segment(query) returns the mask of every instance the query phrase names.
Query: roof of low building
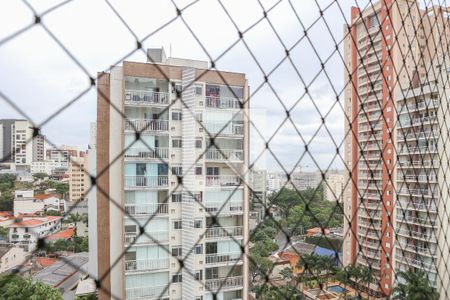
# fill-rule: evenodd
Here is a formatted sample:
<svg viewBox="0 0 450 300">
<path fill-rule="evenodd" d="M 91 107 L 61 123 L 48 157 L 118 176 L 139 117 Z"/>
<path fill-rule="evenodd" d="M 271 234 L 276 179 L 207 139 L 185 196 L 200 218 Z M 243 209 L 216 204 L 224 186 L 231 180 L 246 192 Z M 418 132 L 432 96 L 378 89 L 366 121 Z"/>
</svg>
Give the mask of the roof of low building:
<svg viewBox="0 0 450 300">
<path fill-rule="evenodd" d="M 35 193 L 34 198 L 38 200 L 43 200 L 54 197 L 59 199 L 60 197 L 60 195 L 51 193 L 52 194 L 36 194 Z"/>
<path fill-rule="evenodd" d="M 33 216 L 25 219 L 17 218 L 16 217 L 16 221 L 12 224 L 7 227 L 36 227 L 42 224 L 53 221 L 58 220 L 63 218 L 60 216 Z"/>
<path fill-rule="evenodd" d="M 88 254 L 87 252 L 81 252 L 65 257 L 60 257 L 57 262 L 35 274 L 33 277 L 35 279 L 43 282 L 54 287 L 58 287 L 60 285 L 69 278 L 75 275 L 79 271 L 85 273 L 87 272 Z"/>
<path fill-rule="evenodd" d="M 72 227 L 71 228 L 65 229 L 50 235 L 46 237 L 46 240 L 58 240 L 62 239 L 67 240 L 71 238 L 75 233 L 76 228 Z"/>
<path fill-rule="evenodd" d="M 57 258 L 45 257 L 38 257 L 36 260 L 36 262 L 40 267 L 45 268 L 50 266 L 57 262 L 58 260 Z"/>
</svg>

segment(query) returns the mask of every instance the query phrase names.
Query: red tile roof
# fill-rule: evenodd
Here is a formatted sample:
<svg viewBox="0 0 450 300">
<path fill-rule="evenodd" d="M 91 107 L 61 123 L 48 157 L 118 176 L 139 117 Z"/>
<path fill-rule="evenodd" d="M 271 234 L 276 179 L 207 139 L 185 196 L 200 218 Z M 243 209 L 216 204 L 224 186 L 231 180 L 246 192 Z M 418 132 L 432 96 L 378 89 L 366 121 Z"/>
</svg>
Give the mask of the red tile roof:
<svg viewBox="0 0 450 300">
<path fill-rule="evenodd" d="M 53 197 L 59 198 L 61 196 L 57 194 L 37 194 L 33 196 L 35 199 L 39 200 L 43 200 Z"/>
<path fill-rule="evenodd" d="M 12 215 L 12 213 L 8 211 L 0 211 L 0 217 L 11 217 Z"/>
<path fill-rule="evenodd" d="M 9 225 L 9 227 L 35 227 L 44 223 L 42 220 L 32 219 L 28 220 L 25 220 L 13 223 L 14 224 Z"/>
<path fill-rule="evenodd" d="M 75 228 L 69 228 L 64 230 L 63 230 L 50 235 L 46 237 L 46 240 L 58 240 L 62 239 L 67 240 L 71 238 L 75 233 Z"/>
<path fill-rule="evenodd" d="M 50 266 L 54 264 L 54 263 L 59 260 L 57 258 L 43 257 L 39 257 L 36 259 L 36 263 L 40 265 L 43 268 L 49 267 Z"/>
</svg>

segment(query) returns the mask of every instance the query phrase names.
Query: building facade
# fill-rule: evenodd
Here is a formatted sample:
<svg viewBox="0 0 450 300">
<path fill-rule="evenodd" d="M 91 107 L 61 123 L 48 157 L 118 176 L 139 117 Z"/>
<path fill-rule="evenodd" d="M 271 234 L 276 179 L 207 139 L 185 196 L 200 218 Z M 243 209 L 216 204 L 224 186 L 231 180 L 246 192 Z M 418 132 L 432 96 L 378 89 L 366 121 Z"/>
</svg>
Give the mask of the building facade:
<svg viewBox="0 0 450 300">
<path fill-rule="evenodd" d="M 35 142 L 33 138 L 33 126 L 28 120 L 4 119 L 0 121 L 0 163 L 4 163 L 13 164 L 15 167 L 20 169 L 30 165 L 33 160 L 33 151 Z"/>
<path fill-rule="evenodd" d="M 349 172 L 344 182 L 349 182 L 344 193 L 344 211 L 346 219 L 344 223 L 343 265 L 358 264 L 374 269 L 376 280 L 370 286 L 371 294 L 382 297 L 390 295 L 396 283 L 396 273 L 401 270 L 413 272 L 421 269 L 425 271 L 431 284 L 440 291 L 441 297 L 445 297 L 442 288 L 448 289 L 448 274 L 441 281 L 435 277 L 439 257 L 448 257 L 448 249 L 440 253 L 434 252 L 438 238 L 432 235 L 439 226 L 423 216 L 428 213 L 433 219 L 435 207 L 430 202 L 438 200 L 434 184 L 437 178 L 433 173 L 436 168 L 432 164 L 438 144 L 432 141 L 437 116 L 435 100 L 444 98 L 424 87 L 429 86 L 431 61 L 441 56 L 447 47 L 448 25 L 442 24 L 447 18 L 446 9 L 438 7 L 421 10 L 415 0 L 383 0 L 361 11 L 357 7 L 351 10 L 351 26 L 344 30 L 345 83 L 344 106 L 346 114 L 345 129 L 348 133 L 345 143 L 345 160 Z M 431 41 L 438 37 L 443 42 L 438 45 Z M 417 157 L 423 156 L 423 161 Z"/>
<path fill-rule="evenodd" d="M 331 170 L 326 173 L 325 177 L 326 179 L 324 183 L 323 182 L 323 187 L 324 199 L 329 201 L 336 202 L 343 202 L 344 194 L 344 188 L 345 184 L 349 184 L 344 182 L 345 178 L 343 171 L 337 171 Z"/>
<path fill-rule="evenodd" d="M 165 57 L 163 49 L 150 49 L 148 54 L 152 63 L 123 62 L 123 66 L 112 68 L 111 73 L 99 73 L 97 131 L 97 171 L 104 170 L 97 180 L 97 214 L 98 276 L 112 270 L 102 285 L 121 299 L 213 299 L 213 292 L 220 299 L 247 299 L 248 291 L 247 260 L 241 249 L 247 251 L 249 202 L 247 185 L 242 184 L 246 177 L 248 161 L 248 142 L 247 103 L 243 101 L 249 95 L 245 74 L 225 72 L 209 71 L 207 62 Z M 110 299 L 108 295 L 100 291 L 100 299 Z M 117 259 L 120 263 L 112 266 Z"/>
<path fill-rule="evenodd" d="M 88 171 L 88 155 L 82 155 L 84 156 L 76 157 L 71 159 L 69 165 L 69 197 L 70 201 L 80 201 L 87 198 L 86 194 L 90 186 L 90 177 Z"/>
</svg>

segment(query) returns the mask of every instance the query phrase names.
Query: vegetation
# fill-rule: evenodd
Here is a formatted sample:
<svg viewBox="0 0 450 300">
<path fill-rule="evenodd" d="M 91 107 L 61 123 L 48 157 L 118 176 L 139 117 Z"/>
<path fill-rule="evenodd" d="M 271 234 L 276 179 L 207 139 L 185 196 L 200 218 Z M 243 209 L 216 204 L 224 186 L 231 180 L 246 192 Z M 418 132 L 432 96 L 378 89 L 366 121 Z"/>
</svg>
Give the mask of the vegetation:
<svg viewBox="0 0 450 300">
<path fill-rule="evenodd" d="M 90 294 L 88 295 L 78 296 L 74 299 L 77 300 L 96 300 L 98 299 L 96 295 L 97 294 Z"/>
<path fill-rule="evenodd" d="M 256 299 L 269 300 L 287 299 L 288 300 L 300 300 L 304 299 L 303 293 L 294 287 L 285 286 L 283 287 L 278 287 L 267 285 L 254 286 L 253 290 L 256 295 Z"/>
<path fill-rule="evenodd" d="M 36 188 L 36 192 L 39 193 L 43 193 L 45 190 L 50 189 L 55 189 L 56 193 L 63 195 L 63 199 L 65 197 L 69 191 L 69 184 L 65 182 L 62 182 L 54 180 L 46 180 L 42 182 Z"/>
<path fill-rule="evenodd" d="M 9 229 L 5 227 L 0 227 L 0 239 L 7 240 L 9 231 Z"/>
<path fill-rule="evenodd" d="M 0 211 L 12 211 L 13 209 L 14 192 L 16 176 L 11 174 L 1 174 L 0 177 Z"/>
<path fill-rule="evenodd" d="M 428 280 L 424 271 L 420 270 L 415 272 L 398 272 L 397 275 L 400 279 L 400 281 L 394 289 L 393 292 L 393 299 L 396 300 L 435 300 L 439 299 L 439 295 L 436 291 L 430 284 Z"/>
<path fill-rule="evenodd" d="M 252 278 L 252 282 L 260 278 L 264 278 L 269 275 L 273 267 L 273 264 L 268 258 L 271 254 L 278 249 L 278 245 L 274 242 L 278 233 L 278 229 L 273 221 L 269 219 L 267 219 L 256 228 L 252 232 L 250 236 L 250 240 L 253 244 L 250 250 L 250 271 Z"/>
<path fill-rule="evenodd" d="M 83 252 L 88 252 L 89 248 L 88 241 L 88 237 L 82 237 L 74 236 L 69 240 L 62 240 L 64 239 L 54 241 L 54 242 L 50 241 L 46 243 L 45 248 L 46 252 L 48 253 L 52 253 L 65 251 L 76 252 L 74 253 Z"/>
<path fill-rule="evenodd" d="M 341 205 L 323 199 L 323 195 L 322 188 L 317 189 L 310 189 L 298 192 L 287 188 L 284 188 L 270 198 L 271 204 L 277 206 L 281 214 L 285 218 L 287 228 L 294 234 L 303 234 L 307 228 L 320 227 L 326 228 L 342 226 L 344 217 Z"/>
<path fill-rule="evenodd" d="M 45 173 L 36 173 L 32 175 L 34 176 L 33 177 L 36 179 L 42 180 L 48 177 L 49 177 L 49 175 Z"/>
<path fill-rule="evenodd" d="M 38 300 L 62 300 L 63 298 L 59 291 L 52 287 L 41 282 L 34 282 L 30 279 L 26 279 L 18 275 L 6 275 L 0 277 L 0 299 L 9 300 L 27 299 Z"/>
</svg>

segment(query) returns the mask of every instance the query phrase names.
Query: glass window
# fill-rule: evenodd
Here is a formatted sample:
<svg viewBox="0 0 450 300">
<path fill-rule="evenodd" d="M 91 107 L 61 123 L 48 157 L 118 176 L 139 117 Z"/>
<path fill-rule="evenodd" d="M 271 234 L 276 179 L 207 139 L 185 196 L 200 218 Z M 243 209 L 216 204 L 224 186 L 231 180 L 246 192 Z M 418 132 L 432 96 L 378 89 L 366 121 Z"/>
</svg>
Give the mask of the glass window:
<svg viewBox="0 0 450 300">
<path fill-rule="evenodd" d="M 180 193 L 175 193 L 173 194 L 172 195 L 172 202 L 177 203 L 182 202 L 182 194 Z"/>
<path fill-rule="evenodd" d="M 203 245 L 196 245 L 194 249 L 195 254 L 203 254 Z"/>
<path fill-rule="evenodd" d="M 173 247 L 172 250 L 172 256 L 177 257 L 181 257 L 182 255 L 182 247 L 180 246 L 176 246 L 178 247 Z"/>
<path fill-rule="evenodd" d="M 196 166 L 195 169 L 195 175 L 202 175 L 202 167 L 200 166 Z"/>
<path fill-rule="evenodd" d="M 202 220 L 200 219 L 196 220 L 194 220 L 194 228 L 202 228 Z"/>
<path fill-rule="evenodd" d="M 182 141 L 181 139 L 177 139 L 173 138 L 172 141 L 172 147 L 175 148 L 181 148 L 182 146 Z"/>
<path fill-rule="evenodd" d="M 175 283 L 182 282 L 182 274 L 176 274 L 172 276 L 172 283 Z"/>
<path fill-rule="evenodd" d="M 176 230 L 181 230 L 182 228 L 182 221 L 180 220 L 176 220 L 178 221 L 173 221 L 173 228 Z"/>
</svg>

